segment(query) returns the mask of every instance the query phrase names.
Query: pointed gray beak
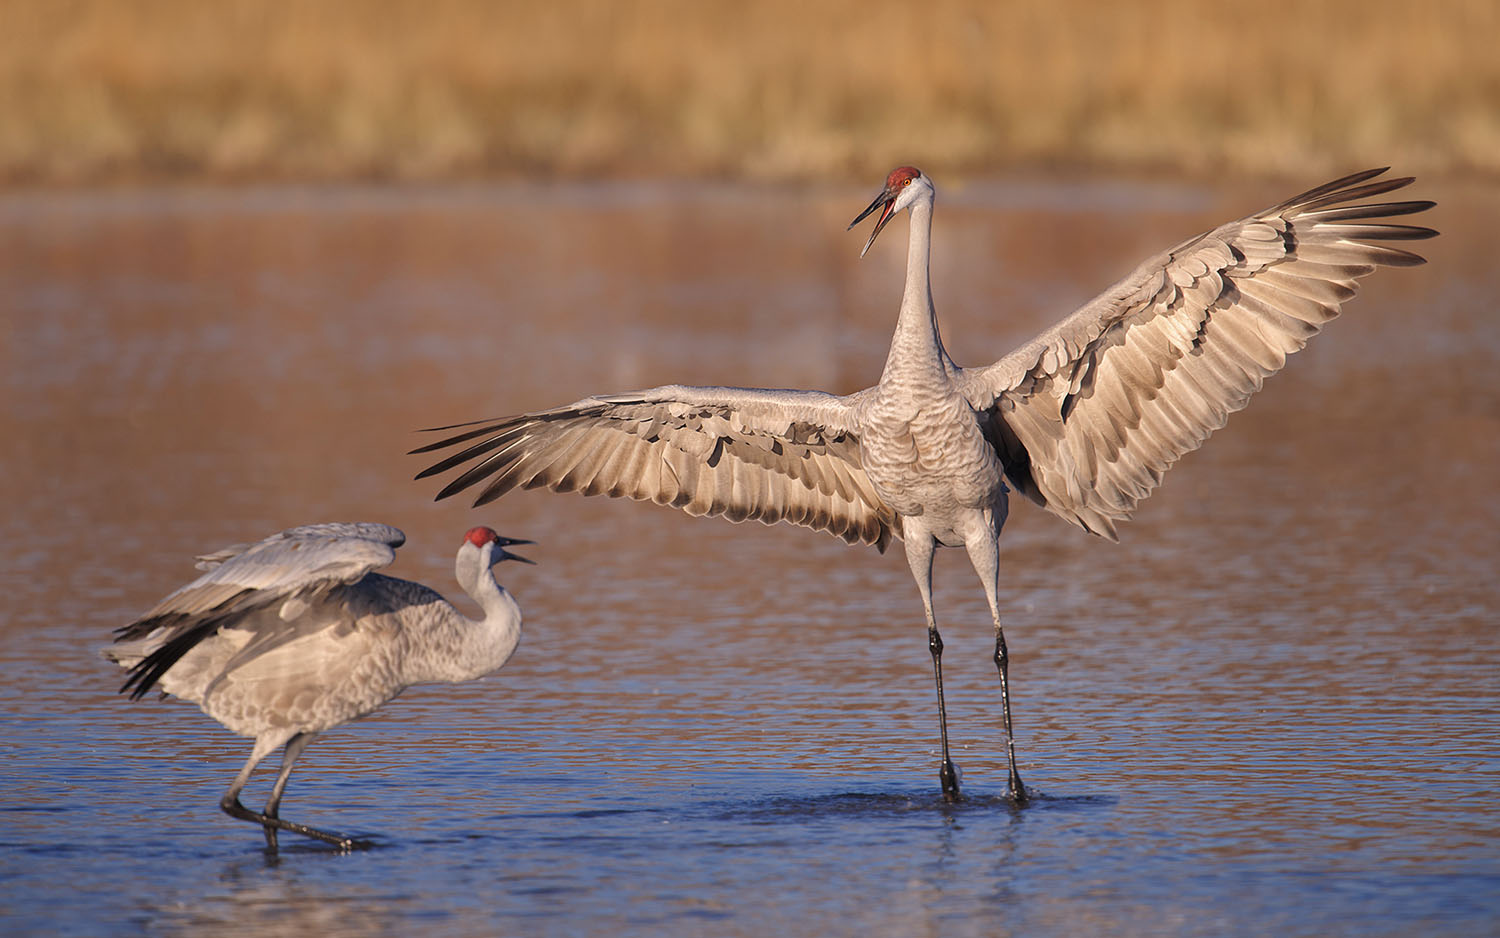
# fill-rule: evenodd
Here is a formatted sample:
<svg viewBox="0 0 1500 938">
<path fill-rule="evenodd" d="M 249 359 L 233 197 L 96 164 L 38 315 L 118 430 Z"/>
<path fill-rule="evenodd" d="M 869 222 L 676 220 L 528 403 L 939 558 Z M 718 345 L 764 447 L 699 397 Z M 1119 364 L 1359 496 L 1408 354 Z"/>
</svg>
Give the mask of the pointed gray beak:
<svg viewBox="0 0 1500 938">
<path fill-rule="evenodd" d="M 884 210 L 878 219 L 867 242 L 861 252 L 861 258 L 866 254 L 883 228 L 893 216 L 893 208 L 897 193 L 888 188 L 880 193 L 863 212 L 858 215 L 846 230 L 850 230 L 879 207 L 884 206 Z"/>
<path fill-rule="evenodd" d="M 497 553 L 493 564 L 506 560 L 511 560 L 535 565 L 535 561 L 509 552 L 503 548 L 514 545 L 533 544 L 535 541 L 498 536 L 496 542 L 500 549 Z"/>
</svg>

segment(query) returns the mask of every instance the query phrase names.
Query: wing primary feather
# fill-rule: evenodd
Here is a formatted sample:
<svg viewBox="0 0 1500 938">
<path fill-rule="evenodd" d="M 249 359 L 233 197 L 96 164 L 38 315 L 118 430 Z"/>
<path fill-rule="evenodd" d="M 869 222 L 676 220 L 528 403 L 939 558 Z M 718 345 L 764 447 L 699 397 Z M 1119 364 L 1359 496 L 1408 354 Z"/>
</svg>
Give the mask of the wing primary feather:
<svg viewBox="0 0 1500 938">
<path fill-rule="evenodd" d="M 1299 211 L 1315 210 L 1329 205 L 1341 203 L 1351 203 L 1364 199 L 1382 195 L 1406 187 L 1414 181 L 1413 177 L 1399 177 L 1362 185 L 1323 195 L 1317 198 L 1305 201 L 1295 205 Z"/>
<path fill-rule="evenodd" d="M 1401 267 L 1419 266 L 1427 261 L 1423 256 L 1397 248 L 1360 242 L 1325 243 L 1310 241 L 1296 245 L 1295 256 L 1299 259 L 1305 259 L 1313 262 L 1335 264 L 1349 262 L 1352 258 L 1364 263 L 1380 266 Z"/>
<path fill-rule="evenodd" d="M 1436 203 L 1429 200 L 1412 200 L 1399 202 L 1356 205 L 1342 205 L 1311 210 L 1300 211 L 1296 217 L 1299 222 L 1310 220 L 1316 222 L 1352 220 L 1366 218 L 1392 217 L 1419 213 L 1435 207 Z"/>
<path fill-rule="evenodd" d="M 1317 235 L 1343 238 L 1353 240 L 1371 239 L 1380 240 L 1422 240 L 1435 237 L 1437 232 L 1430 228 L 1415 226 L 1390 224 L 1386 225 L 1346 223 L 1320 223 L 1315 230 Z"/>
<path fill-rule="evenodd" d="M 516 437 L 512 432 L 501 432 L 475 445 L 464 449 L 428 467 L 417 474 L 414 479 L 418 480 L 442 473 L 460 464 L 504 446 Z M 412 451 L 412 454 L 426 452 L 426 449 Z"/>
<path fill-rule="evenodd" d="M 1346 195 L 1344 190 L 1360 193 L 1360 189 L 1350 189 L 1368 180 L 1387 172 L 1390 167 L 1380 167 L 1350 174 L 1301 193 L 1273 207 L 1262 214 L 1276 214 L 1296 206 L 1310 206 L 1328 197 L 1336 201 L 1346 201 L 1362 197 L 1362 194 Z M 1406 185 L 1413 180 L 1408 178 L 1387 180 L 1372 185 L 1376 187 L 1386 187 L 1378 191 L 1388 191 Z"/>
<path fill-rule="evenodd" d="M 455 436 L 449 437 L 430 443 L 409 451 L 408 455 L 422 454 L 446 448 L 504 428 L 514 421 L 503 421 L 488 420 L 477 421 L 445 427 L 430 428 L 419 432 L 430 433 L 444 431 L 477 424 L 484 424 L 476 429 Z"/>
</svg>

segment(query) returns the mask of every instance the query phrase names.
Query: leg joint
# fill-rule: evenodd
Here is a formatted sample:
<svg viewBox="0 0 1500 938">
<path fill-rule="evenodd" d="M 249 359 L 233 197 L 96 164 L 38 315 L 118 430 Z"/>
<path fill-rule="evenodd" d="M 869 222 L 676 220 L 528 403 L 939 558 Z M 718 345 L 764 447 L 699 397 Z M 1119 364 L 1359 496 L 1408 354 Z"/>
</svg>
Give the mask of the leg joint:
<svg viewBox="0 0 1500 938">
<path fill-rule="evenodd" d="M 261 819 L 259 815 L 244 806 L 235 793 L 227 793 L 220 799 L 220 807 L 223 812 L 238 819 L 258 821 Z"/>
</svg>

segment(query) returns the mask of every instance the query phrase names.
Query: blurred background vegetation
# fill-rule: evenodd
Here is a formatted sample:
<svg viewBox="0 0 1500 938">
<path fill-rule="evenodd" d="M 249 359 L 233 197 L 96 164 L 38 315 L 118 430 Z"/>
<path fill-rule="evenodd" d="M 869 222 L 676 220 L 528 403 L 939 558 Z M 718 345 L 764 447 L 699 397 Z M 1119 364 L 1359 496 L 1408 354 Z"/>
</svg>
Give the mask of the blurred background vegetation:
<svg viewBox="0 0 1500 938">
<path fill-rule="evenodd" d="M 904 160 L 945 173 L 1086 169 L 1136 173 L 1312 175 L 1390 162 L 1406 172 L 1494 175 L 1500 168 L 1500 2 L 1493 0 L 1265 0 L 1244 4 L 1184 0 L 989 2 L 862 0 L 539 0 L 0 0 L 0 182 L 25 185 L 157 180 L 661 176 L 815 179 L 877 174 Z"/>
</svg>

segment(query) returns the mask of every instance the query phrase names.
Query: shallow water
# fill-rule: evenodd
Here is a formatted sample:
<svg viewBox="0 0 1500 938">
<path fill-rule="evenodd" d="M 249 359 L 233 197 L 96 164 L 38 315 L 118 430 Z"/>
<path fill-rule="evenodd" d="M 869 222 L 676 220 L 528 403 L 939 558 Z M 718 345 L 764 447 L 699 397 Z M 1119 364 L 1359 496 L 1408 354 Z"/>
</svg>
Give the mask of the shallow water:
<svg viewBox="0 0 1500 938">
<path fill-rule="evenodd" d="M 1022 810 L 1007 804 L 988 614 L 963 554 L 940 554 L 936 580 L 953 737 L 969 800 L 948 806 L 937 796 L 935 710 L 919 603 L 903 560 L 797 529 L 696 520 L 641 504 L 521 492 L 476 512 L 416 481 L 415 428 L 554 405 L 594 392 L 677 382 L 859 389 L 879 375 L 901 285 L 904 222 L 859 262 L 860 237 L 842 231 L 867 191 L 614 184 L 16 194 L 0 197 L 0 424 L 8 449 L 0 468 L 0 842 L 0 924 L 7 934 L 284 934 L 1470 935 L 1500 932 L 1500 653 L 1500 473 L 1500 278 L 1490 256 L 1500 191 L 1476 186 L 1419 185 L 1414 196 L 1440 198 L 1428 267 L 1375 274 L 1359 300 L 1198 453 L 1187 457 L 1111 546 L 1018 503 L 1002 542 L 1003 611 L 1012 653 L 1021 771 L 1037 798 Z M 472 523 L 535 539 L 538 567 L 499 568 L 528 614 L 522 649 L 500 673 L 472 685 L 416 688 L 372 718 L 321 737 L 292 776 L 286 816 L 374 841 L 377 848 L 344 856 L 287 834 L 278 856 L 216 805 L 249 745 L 182 703 L 116 697 L 120 676 L 94 654 L 112 630 L 194 575 L 192 555 L 312 520 L 396 523 L 410 538 L 392 571 L 453 593 L 452 554 Z M 1164 245 L 1288 193 L 1116 182 L 1011 180 L 943 189 L 936 223 L 934 280 L 949 351 L 966 364 L 994 359 Z"/>
</svg>

